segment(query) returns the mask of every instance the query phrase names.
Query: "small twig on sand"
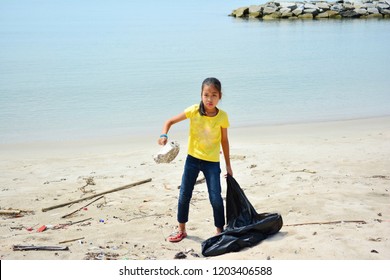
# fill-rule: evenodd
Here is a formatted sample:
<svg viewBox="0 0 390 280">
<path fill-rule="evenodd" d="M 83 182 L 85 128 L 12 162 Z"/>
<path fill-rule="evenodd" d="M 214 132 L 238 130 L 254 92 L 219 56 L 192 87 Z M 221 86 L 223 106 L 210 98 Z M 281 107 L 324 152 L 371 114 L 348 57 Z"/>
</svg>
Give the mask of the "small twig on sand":
<svg viewBox="0 0 390 280">
<path fill-rule="evenodd" d="M 71 242 L 81 240 L 86 238 L 84 237 L 80 237 L 82 238 L 77 238 L 69 240 L 61 241 L 58 243 L 61 244 Z"/>
<path fill-rule="evenodd" d="M 163 216 L 163 214 L 152 214 L 150 215 L 145 215 L 138 217 L 137 217 L 127 220 L 127 222 L 134 220 L 141 219 L 149 217 L 154 217 L 152 216 L 159 217 Z"/>
<path fill-rule="evenodd" d="M 54 229 L 59 229 L 69 226 L 79 223 L 86 222 L 84 221 L 92 220 L 92 218 L 86 218 L 88 219 L 84 219 L 76 222 L 71 222 L 64 224 L 60 224 L 55 226 Z"/>
<path fill-rule="evenodd" d="M 375 175 L 373 176 L 372 177 L 372 178 L 381 179 L 390 180 L 390 176 L 380 175 Z"/>
<path fill-rule="evenodd" d="M 302 169 L 300 170 L 292 170 L 289 172 L 302 172 L 314 174 L 317 172 L 315 171 L 314 171 L 306 169 Z"/>
<path fill-rule="evenodd" d="M 61 218 L 65 218 L 70 216 L 81 210 L 90 205 L 98 200 L 99 200 L 105 196 L 102 196 L 96 199 L 84 206 L 72 212 L 61 217 Z"/>
<path fill-rule="evenodd" d="M 340 220 L 338 221 L 319 222 L 313 222 L 303 223 L 295 224 L 283 225 L 286 226 L 294 226 L 311 225 L 315 225 L 332 224 L 350 223 L 355 223 L 366 224 L 366 222 L 362 220 L 348 220 L 344 221 L 342 220 Z"/>
<path fill-rule="evenodd" d="M 79 223 L 86 222 L 84 221 L 92 220 L 92 218 L 86 218 L 88 219 L 84 219 L 76 222 L 72 222 L 67 225 L 73 225 Z"/>
</svg>

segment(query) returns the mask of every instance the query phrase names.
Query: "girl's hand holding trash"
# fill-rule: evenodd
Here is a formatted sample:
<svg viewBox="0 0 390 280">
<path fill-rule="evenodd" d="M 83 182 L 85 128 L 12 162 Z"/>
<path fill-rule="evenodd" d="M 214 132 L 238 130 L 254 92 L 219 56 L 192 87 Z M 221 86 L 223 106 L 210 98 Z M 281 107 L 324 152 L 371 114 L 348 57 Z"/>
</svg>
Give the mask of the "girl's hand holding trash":
<svg viewBox="0 0 390 280">
<path fill-rule="evenodd" d="M 159 139 L 158 140 L 158 144 L 164 146 L 167 144 L 168 137 L 164 136 L 166 135 L 161 135 Z"/>
</svg>

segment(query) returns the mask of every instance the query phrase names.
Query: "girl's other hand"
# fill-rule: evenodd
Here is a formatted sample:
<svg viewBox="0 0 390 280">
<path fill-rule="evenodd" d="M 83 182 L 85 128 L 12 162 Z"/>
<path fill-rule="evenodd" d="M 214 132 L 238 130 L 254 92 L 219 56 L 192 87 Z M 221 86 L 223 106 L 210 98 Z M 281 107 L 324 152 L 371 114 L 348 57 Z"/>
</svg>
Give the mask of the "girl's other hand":
<svg viewBox="0 0 390 280">
<path fill-rule="evenodd" d="M 226 178 L 228 174 L 233 177 L 233 172 L 231 167 L 229 166 L 226 167 L 227 173 L 225 176 L 225 178 Z"/>
</svg>

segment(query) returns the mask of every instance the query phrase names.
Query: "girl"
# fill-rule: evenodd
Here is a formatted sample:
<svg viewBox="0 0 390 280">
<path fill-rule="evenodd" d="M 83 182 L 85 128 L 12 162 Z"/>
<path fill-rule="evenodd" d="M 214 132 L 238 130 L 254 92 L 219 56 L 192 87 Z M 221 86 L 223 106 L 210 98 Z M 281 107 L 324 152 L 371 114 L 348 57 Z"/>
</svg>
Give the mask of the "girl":
<svg viewBox="0 0 390 280">
<path fill-rule="evenodd" d="M 168 137 L 167 134 L 172 125 L 177 123 L 186 119 L 190 119 L 190 125 L 188 143 L 188 153 L 184 168 L 180 190 L 177 219 L 179 224 L 178 229 L 180 230 L 174 235 L 169 237 L 167 241 L 174 242 L 178 242 L 187 236 L 186 229 L 186 223 L 188 220 L 190 202 L 196 180 L 200 171 L 204 173 L 208 190 L 210 202 L 212 206 L 215 226 L 217 234 L 221 233 L 225 224 L 224 207 L 221 193 L 220 172 L 220 145 L 222 148 L 226 165 L 227 173 L 233 176 L 230 162 L 228 134 L 227 129 L 229 126 L 228 116 L 224 111 L 217 108 L 218 103 L 222 97 L 221 84 L 219 80 L 215 78 L 208 78 L 203 81 L 201 89 L 201 100 L 200 104 L 191 106 L 184 110 L 184 112 L 167 120 L 163 127 L 162 133 L 158 141 L 159 145 L 166 145 Z"/>
</svg>

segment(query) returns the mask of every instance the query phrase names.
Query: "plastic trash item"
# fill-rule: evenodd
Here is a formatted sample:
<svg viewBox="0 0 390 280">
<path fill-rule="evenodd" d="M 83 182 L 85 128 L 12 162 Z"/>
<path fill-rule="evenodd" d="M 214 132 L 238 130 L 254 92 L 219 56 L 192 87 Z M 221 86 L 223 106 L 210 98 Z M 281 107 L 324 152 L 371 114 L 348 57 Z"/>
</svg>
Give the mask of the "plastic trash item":
<svg viewBox="0 0 390 280">
<path fill-rule="evenodd" d="M 175 159 L 178 154 L 180 150 L 180 146 L 178 142 L 176 141 L 170 141 L 160 149 L 160 150 L 154 157 L 155 162 L 158 163 L 169 163 Z"/>
<path fill-rule="evenodd" d="M 37 232 L 42 232 L 46 230 L 47 229 L 46 225 L 41 226 L 40 228 L 38 228 Z"/>
<path fill-rule="evenodd" d="M 246 247 L 250 247 L 259 243 L 259 242 L 276 233 L 282 228 L 283 222 L 281 215 L 277 213 L 264 213 L 258 214 L 247 198 L 237 182 L 233 177 L 228 175 L 226 180 L 227 180 L 226 212 L 227 224 L 225 231 L 218 235 L 210 238 L 202 242 L 202 254 L 205 256 L 215 256 L 231 252 L 236 252 Z"/>
</svg>

